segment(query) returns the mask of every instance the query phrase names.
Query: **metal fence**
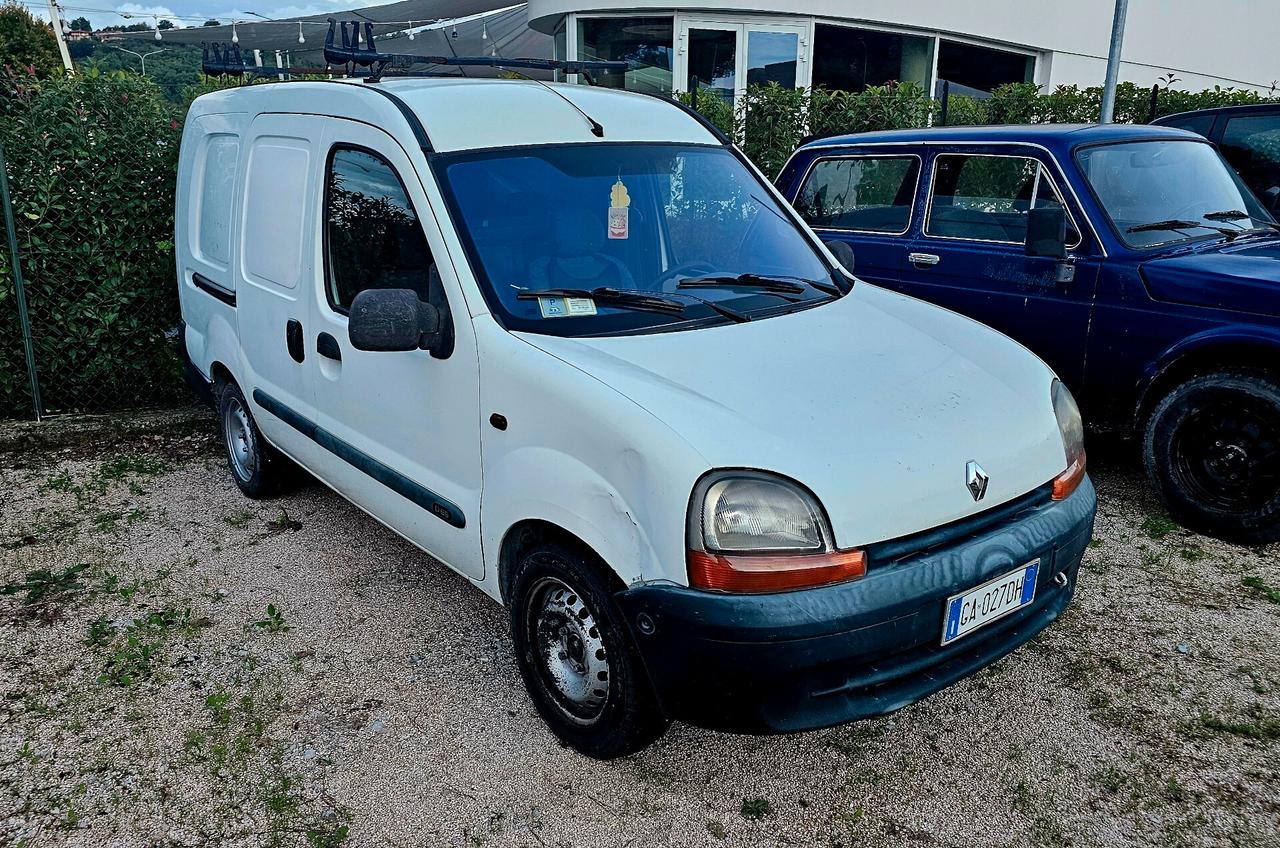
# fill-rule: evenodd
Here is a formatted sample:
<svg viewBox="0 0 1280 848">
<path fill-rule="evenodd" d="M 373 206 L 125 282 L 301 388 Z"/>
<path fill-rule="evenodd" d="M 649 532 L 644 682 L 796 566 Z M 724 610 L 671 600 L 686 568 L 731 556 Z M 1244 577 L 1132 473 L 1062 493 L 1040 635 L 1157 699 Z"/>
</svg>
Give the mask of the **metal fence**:
<svg viewBox="0 0 1280 848">
<path fill-rule="evenodd" d="M 174 405 L 191 399 L 182 382 L 176 335 L 179 318 L 173 274 L 172 235 L 172 156 L 152 138 L 128 150 L 125 144 L 107 154 L 116 166 L 103 169 L 102 158 L 44 143 L 48 139 L 10 136 L 8 149 L 0 148 L 0 191 L 6 235 L 0 258 L 0 418 L 38 418 L 59 414 L 103 412 Z M 98 142 L 89 127 L 90 145 Z"/>
</svg>

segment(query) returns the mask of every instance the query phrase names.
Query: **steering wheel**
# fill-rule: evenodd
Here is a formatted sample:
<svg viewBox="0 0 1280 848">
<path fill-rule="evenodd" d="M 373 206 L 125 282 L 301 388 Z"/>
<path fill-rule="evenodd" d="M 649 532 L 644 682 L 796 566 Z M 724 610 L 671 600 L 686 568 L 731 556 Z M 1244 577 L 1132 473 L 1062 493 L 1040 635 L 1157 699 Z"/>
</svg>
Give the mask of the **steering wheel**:
<svg viewBox="0 0 1280 848">
<path fill-rule="evenodd" d="M 670 269 L 663 273 L 657 278 L 656 282 L 662 291 L 675 291 L 674 285 L 669 289 L 667 283 L 677 283 L 681 278 L 714 275 L 719 270 L 706 261 L 691 261 Z"/>
</svg>

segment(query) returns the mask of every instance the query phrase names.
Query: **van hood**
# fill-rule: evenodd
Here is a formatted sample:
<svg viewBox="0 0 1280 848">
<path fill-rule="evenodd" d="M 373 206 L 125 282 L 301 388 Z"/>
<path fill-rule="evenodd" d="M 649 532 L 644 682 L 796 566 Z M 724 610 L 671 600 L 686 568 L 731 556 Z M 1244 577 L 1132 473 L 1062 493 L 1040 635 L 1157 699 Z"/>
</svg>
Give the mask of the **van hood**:
<svg viewBox="0 0 1280 848">
<path fill-rule="evenodd" d="M 1159 301 L 1274 316 L 1280 315 L 1280 240 L 1269 239 L 1260 243 L 1255 241 L 1236 245 L 1222 245 L 1206 251 L 1152 260 L 1141 264 L 1140 271 L 1150 296 Z"/>
<path fill-rule="evenodd" d="M 789 315 L 687 331 L 618 337 L 574 339 L 519 333 L 520 338 L 598 379 L 656 416 L 701 453 L 710 468 L 754 468 L 794 478 L 814 492 L 827 510 L 838 546 L 851 547 L 898 537 L 971 515 L 1022 495 L 1052 479 L 1066 467 L 1066 457 L 1050 399 L 1052 371 L 1026 349 L 989 328 L 941 308 L 861 282 L 844 298 Z M 991 478 L 986 496 L 976 503 L 966 488 L 966 464 L 976 460 Z"/>
</svg>

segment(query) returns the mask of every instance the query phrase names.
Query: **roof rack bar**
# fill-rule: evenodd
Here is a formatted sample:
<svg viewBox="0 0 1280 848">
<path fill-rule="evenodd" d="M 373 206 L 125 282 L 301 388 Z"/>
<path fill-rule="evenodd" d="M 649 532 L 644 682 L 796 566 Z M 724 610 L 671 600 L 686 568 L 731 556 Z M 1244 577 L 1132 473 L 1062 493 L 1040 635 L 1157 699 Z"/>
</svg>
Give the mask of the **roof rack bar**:
<svg viewBox="0 0 1280 848">
<path fill-rule="evenodd" d="M 624 61 L 580 60 L 575 61 L 534 58 L 524 58 L 433 56 L 379 52 L 375 45 L 371 23 L 365 22 L 364 44 L 361 44 L 360 21 L 337 21 L 331 17 L 324 44 L 324 57 L 326 62 L 351 66 L 370 67 L 367 82 L 378 82 L 387 69 L 406 69 L 415 65 L 428 64 L 461 67 L 501 67 L 557 71 L 583 75 L 594 85 L 590 70 L 627 71 L 631 65 Z M 341 47 L 334 43 L 338 28 L 341 30 Z"/>
</svg>

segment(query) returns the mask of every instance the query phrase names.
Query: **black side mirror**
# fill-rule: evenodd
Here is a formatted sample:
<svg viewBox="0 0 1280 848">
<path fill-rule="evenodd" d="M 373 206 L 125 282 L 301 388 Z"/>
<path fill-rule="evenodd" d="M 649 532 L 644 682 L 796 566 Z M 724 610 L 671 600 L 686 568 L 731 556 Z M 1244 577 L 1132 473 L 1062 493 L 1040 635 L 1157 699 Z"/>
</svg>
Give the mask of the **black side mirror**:
<svg viewBox="0 0 1280 848">
<path fill-rule="evenodd" d="M 1052 258 L 1061 260 L 1067 258 L 1066 243 L 1066 211 L 1059 207 L 1032 208 L 1028 213 L 1025 246 L 1025 252 L 1027 256 Z"/>
<path fill-rule="evenodd" d="M 823 243 L 847 272 L 852 275 L 854 273 L 855 257 L 853 249 L 847 242 L 836 239 L 824 239 Z"/>
<path fill-rule="evenodd" d="M 369 351 L 404 351 L 432 348 L 440 333 L 440 316 L 436 306 L 421 301 L 412 289 L 368 289 L 356 295 L 350 308 L 348 326 L 349 340 L 355 349 Z"/>
</svg>

